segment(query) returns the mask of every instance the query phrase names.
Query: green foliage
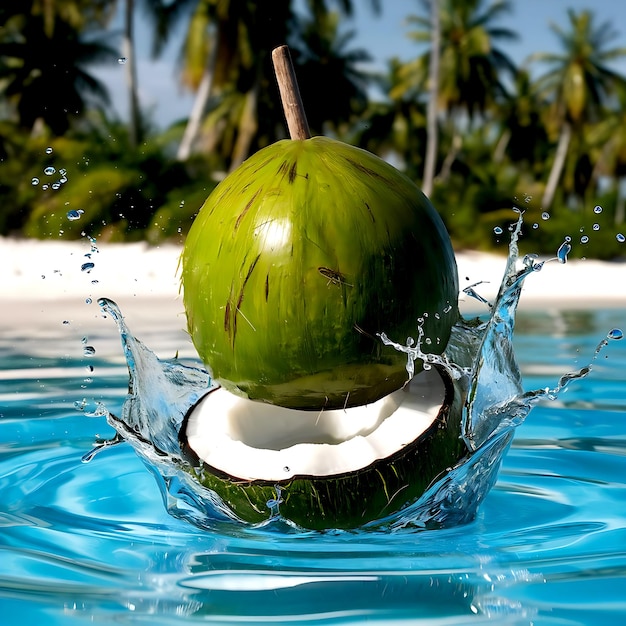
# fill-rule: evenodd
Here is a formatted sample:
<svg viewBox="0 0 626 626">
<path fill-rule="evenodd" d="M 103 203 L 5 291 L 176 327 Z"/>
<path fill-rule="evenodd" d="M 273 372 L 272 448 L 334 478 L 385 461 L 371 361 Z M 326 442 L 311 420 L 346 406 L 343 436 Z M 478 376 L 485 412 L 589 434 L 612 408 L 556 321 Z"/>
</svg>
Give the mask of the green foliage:
<svg viewBox="0 0 626 626">
<path fill-rule="evenodd" d="M 0 12 L 0 80 L 3 90 L 3 98 L 12 106 L 17 122 L 23 128 L 29 130 L 42 121 L 52 133 L 59 136 L 67 132 L 73 119 L 83 115 L 88 105 L 96 106 L 108 104 L 108 97 L 104 86 L 85 70 L 88 64 L 115 59 L 117 54 L 109 45 L 94 37 L 93 22 L 79 19 L 81 2 L 74 2 L 76 12 L 64 11 L 61 5 L 57 14 L 52 10 L 38 10 L 38 3 L 33 0 L 16 3 L 3 3 Z"/>
<path fill-rule="evenodd" d="M 260 3 L 249 0 L 191 0 L 147 3 L 157 54 L 177 23 L 189 20 L 181 56 L 180 81 L 195 91 L 207 69 L 215 70 L 196 150 L 183 163 L 175 158 L 185 122 L 157 133 L 144 114 L 145 141 L 135 146 L 128 125 L 108 118 L 106 93 L 90 73 L 93 62 L 118 56 L 117 34 L 109 27 L 114 3 L 104 0 L 2 2 L 0 15 L 0 235 L 74 238 L 87 235 L 112 240 L 182 241 L 200 206 L 223 174 L 254 152 L 286 135 L 270 59 L 271 47 L 289 41 L 312 127 L 385 157 L 420 185 L 428 133 L 426 118 L 431 38 L 430 3 L 424 0 L 422 13 L 409 19 L 409 36 L 417 42 L 415 59 L 390 61 L 381 76 L 373 77 L 362 70 L 367 54 L 354 48 L 345 19 L 358 10 L 385 9 L 380 1 L 315 0 Z M 546 70 L 537 80 L 527 69 L 513 67 L 504 44 L 515 36 L 498 22 L 515 4 L 506 0 L 440 0 L 441 52 L 439 84 L 438 150 L 432 200 L 444 218 L 456 247 L 504 251 L 513 205 L 526 209 L 525 245 L 533 252 L 552 255 L 566 235 L 572 237 L 572 257 L 616 258 L 626 256 L 626 245 L 616 241 L 615 234 L 626 233 L 626 140 L 625 125 L 626 80 L 615 68 L 614 61 L 626 56 L 626 48 L 616 47 L 614 27 L 597 23 L 591 11 L 568 11 L 553 30 L 560 47 L 556 54 L 534 54 L 530 60 Z M 328 89 L 332 97 L 318 98 L 320 89 Z M 495 237 L 494 228 L 503 228 L 504 236 Z M 381 96 L 372 101 L 372 84 Z M 592 213 L 595 205 L 604 206 L 601 214 Z M 567 148 L 558 153 L 559 137 Z"/>
<path fill-rule="evenodd" d="M 50 140 L 42 138 L 36 140 L 20 134 L 13 138 L 9 153 L 0 165 L 0 199 L 9 210 L 2 213 L 1 234 L 19 231 L 26 236 L 40 238 L 52 237 L 77 238 L 84 234 L 106 240 L 138 240 L 146 238 L 153 244 L 166 239 L 180 240 L 180 235 L 188 230 L 194 215 L 215 184 L 208 176 L 192 176 L 192 167 L 167 157 L 165 147 L 160 144 L 157 137 L 134 150 L 129 149 L 128 133 L 122 125 L 108 124 L 102 119 L 88 131 Z M 81 215 L 77 220 L 67 216 L 77 212 Z M 54 173 L 46 175 L 47 168 L 54 168 Z"/>
</svg>

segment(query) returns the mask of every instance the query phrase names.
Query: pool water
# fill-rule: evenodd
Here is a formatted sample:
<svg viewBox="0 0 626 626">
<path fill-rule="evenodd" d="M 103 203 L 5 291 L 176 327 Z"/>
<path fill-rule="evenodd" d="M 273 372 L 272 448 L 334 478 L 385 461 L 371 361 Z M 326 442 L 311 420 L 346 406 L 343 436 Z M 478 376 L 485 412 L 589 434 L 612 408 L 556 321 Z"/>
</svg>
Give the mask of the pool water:
<svg viewBox="0 0 626 626">
<path fill-rule="evenodd" d="M 470 520 L 431 530 L 418 525 L 318 532 L 295 528 L 279 518 L 257 527 L 216 519 L 209 525 L 189 523 L 198 516 L 174 473 L 160 476 L 158 460 L 144 464 L 129 442 L 105 446 L 92 456 L 95 440 L 109 441 L 116 435 L 106 415 L 124 413 L 128 372 L 113 322 L 98 335 L 77 339 L 73 350 L 67 350 L 67 328 L 43 337 L 28 326 L 0 336 L 0 602 L 2 624 L 144 623 L 149 624 L 315 624 L 412 623 L 603 624 L 622 623 L 626 607 L 626 341 L 603 341 L 609 331 L 624 325 L 626 311 L 615 310 L 545 311 L 518 315 L 513 346 L 525 390 L 555 389 L 563 375 L 592 365 L 591 373 L 537 404 L 516 432 L 495 484 Z M 166 315 L 151 330 L 149 345 L 158 353 L 180 343 Z M 517 381 L 517 366 L 511 360 L 493 375 L 511 374 Z M 494 344 L 489 355 L 503 348 Z"/>
<path fill-rule="evenodd" d="M 256 529 L 229 524 L 207 531 L 167 514 L 157 482 L 128 443 L 109 447 L 87 463 L 80 461 L 98 439 L 114 436 L 100 404 L 119 415 L 126 395 L 128 377 L 113 323 L 107 319 L 98 332 L 68 351 L 66 327 L 44 338 L 5 334 L 0 339 L 0 600 L 3 624 L 282 624 L 497 623 L 518 624 L 622 624 L 626 610 L 626 341 L 611 342 L 598 357 L 589 376 L 573 382 L 555 401 L 542 400 L 518 429 L 495 484 L 471 523 L 437 530 L 296 532 L 287 525 L 275 524 Z M 514 343 L 526 390 L 553 386 L 562 374 L 589 363 L 596 347 L 610 328 L 625 326 L 626 310 L 519 312 Z M 158 352 L 176 343 L 165 329 L 151 329 L 151 347 Z"/>
</svg>

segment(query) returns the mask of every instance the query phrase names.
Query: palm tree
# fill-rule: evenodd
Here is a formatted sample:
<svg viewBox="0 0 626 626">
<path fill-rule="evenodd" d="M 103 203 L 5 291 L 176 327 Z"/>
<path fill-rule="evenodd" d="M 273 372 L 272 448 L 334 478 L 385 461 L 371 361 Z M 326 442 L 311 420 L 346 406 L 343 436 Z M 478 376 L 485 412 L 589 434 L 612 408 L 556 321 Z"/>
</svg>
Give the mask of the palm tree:
<svg viewBox="0 0 626 626">
<path fill-rule="evenodd" d="M 253 57 L 263 56 L 268 58 L 272 48 L 287 41 L 289 33 L 295 26 L 292 0 L 275 0 L 260 7 L 258 2 L 247 0 L 181 0 L 178 4 L 192 8 L 184 49 L 181 76 L 185 85 L 196 92 L 196 98 L 178 152 L 178 158 L 183 161 L 189 157 L 199 134 L 202 121 L 213 95 L 228 91 L 234 97 L 229 85 L 240 82 L 239 70 L 243 68 L 243 74 L 247 74 Z M 246 92 L 248 105 L 242 109 L 248 112 L 244 118 L 248 131 L 243 134 L 239 150 L 243 154 L 252 125 L 250 114 L 254 113 L 259 96 L 259 84 L 264 79 L 259 75 Z M 307 0 L 306 6 L 316 20 L 329 13 L 331 0 Z M 334 0 L 343 15 L 351 15 L 354 9 L 352 0 Z M 380 10 L 380 0 L 368 0 L 374 11 Z M 259 68 L 268 67 L 261 59 Z M 184 13 L 180 10 L 175 17 Z"/>
<path fill-rule="evenodd" d="M 137 62 L 135 54 L 134 25 L 134 19 L 135 7 L 134 0 L 124 0 L 124 30 L 122 40 L 122 50 L 123 52 L 122 61 L 125 65 L 125 73 L 127 85 L 129 101 L 129 135 L 131 148 L 136 148 L 139 143 L 142 134 L 138 94 L 137 71 Z"/>
<path fill-rule="evenodd" d="M 324 126 L 329 124 L 336 133 L 340 134 L 342 125 L 344 126 L 365 110 L 368 101 L 367 88 L 371 77 L 359 69 L 359 64 L 371 61 L 371 57 L 368 52 L 362 49 L 350 49 L 349 45 L 355 34 L 353 31 L 340 32 L 340 15 L 335 12 L 329 12 L 300 21 L 296 40 L 293 46 L 293 50 L 301 95 L 306 107 L 308 121 L 313 132 L 322 133 L 331 129 Z M 320 91 L 323 87 L 329 97 L 320 97 Z"/>
<path fill-rule="evenodd" d="M 309 9 L 314 19 L 322 17 L 330 11 L 332 10 L 330 5 L 334 3 L 337 5 L 337 10 L 343 15 L 350 18 L 354 13 L 354 2 L 351 0 L 306 0 Z M 377 15 L 382 9 L 382 4 L 381 0 L 368 0 L 371 10 Z"/>
<path fill-rule="evenodd" d="M 537 81 L 540 91 L 550 100 L 553 123 L 558 130 L 558 141 L 554 158 L 542 200 L 545 210 L 551 206 L 566 160 L 573 135 L 582 136 L 584 124 L 597 119 L 604 104 L 617 86 L 626 84 L 625 78 L 610 68 L 607 64 L 626 55 L 626 47 L 608 47 L 617 35 L 610 22 L 596 26 L 593 14 L 588 11 L 576 12 L 570 9 L 568 13 L 569 29 L 565 30 L 554 24 L 550 28 L 556 35 L 563 51 L 557 54 L 539 53 L 532 56 L 531 60 L 546 63 L 550 69 Z"/>
<path fill-rule="evenodd" d="M 9 101 L 16 112 L 21 126 L 30 130 L 40 123 L 47 125 L 54 135 L 62 135 L 67 131 L 73 118 L 80 116 L 89 104 L 107 104 L 108 98 L 105 87 L 87 71 L 87 65 L 116 58 L 116 53 L 103 41 L 90 35 L 102 25 L 87 18 L 88 10 L 81 14 L 79 9 L 84 3 L 76 2 L 75 11 L 69 11 L 69 3 L 59 3 L 59 11 L 50 11 L 50 3 L 45 4 L 34 0 L 28 4 L 4 3 L 0 9 L 0 23 L 4 24 L 0 38 L 0 84 L 3 88 L 3 96 Z"/>
<path fill-rule="evenodd" d="M 537 93 L 529 71 L 525 68 L 520 68 L 516 74 L 511 89 L 501 103 L 496 113 L 496 120 L 501 128 L 500 134 L 493 152 L 493 161 L 497 164 L 501 164 L 507 154 L 512 162 L 518 163 L 522 162 L 528 166 L 536 167 L 545 162 L 548 139 L 546 131 L 542 118 L 542 113 L 545 108 L 545 103 Z"/>
<path fill-rule="evenodd" d="M 601 120 L 590 128 L 588 133 L 590 142 L 595 148 L 597 155 L 595 159 L 594 178 L 605 176 L 612 179 L 615 190 L 616 198 L 614 217 L 615 225 L 626 223 L 626 198 L 624 191 L 626 184 L 626 89 L 619 87 L 617 95 L 617 106 L 611 110 L 606 110 L 603 114 Z"/>
<path fill-rule="evenodd" d="M 135 38 L 135 23 L 137 6 L 134 0 L 122 0 L 123 22 L 123 29 L 121 46 L 122 54 L 120 61 L 124 64 L 129 108 L 129 136 L 131 149 L 137 148 L 145 133 L 145 129 L 142 122 L 138 92 L 137 64 Z M 145 15 L 153 24 L 153 55 L 158 56 L 169 35 L 169 19 L 185 9 L 185 1 L 175 0 L 167 4 L 164 0 L 140 0 Z M 116 7 L 118 3 L 117 0 L 98 0 L 98 2 Z"/>
<path fill-rule="evenodd" d="M 445 113 L 452 130 L 451 147 L 444 161 L 440 176 L 445 179 L 462 145 L 460 120 L 466 115 L 470 122 L 478 115 L 482 115 L 506 92 L 500 75 L 505 72 L 515 75 L 515 65 L 505 53 L 494 45 L 498 41 L 515 39 L 517 34 L 496 24 L 500 17 L 511 10 L 511 0 L 499 0 L 487 5 L 486 0 L 439 0 L 439 21 L 433 21 L 430 0 L 422 0 L 424 15 L 411 15 L 406 20 L 418 28 L 408 33 L 409 37 L 418 43 L 433 46 L 433 24 L 439 25 L 441 44 L 438 78 L 438 108 Z M 407 87 L 427 86 L 432 49 L 430 46 L 420 57 L 407 63 L 403 71 Z"/>
<path fill-rule="evenodd" d="M 426 142 L 427 124 L 427 112 L 418 90 L 407 90 L 402 74 L 403 64 L 398 58 L 392 58 L 388 63 L 387 72 L 383 75 L 374 77 L 380 91 L 388 96 L 381 102 L 371 102 L 362 117 L 362 123 L 357 126 L 356 143 L 374 153 L 385 156 L 392 161 L 399 161 L 398 166 L 410 177 L 415 180 L 419 178 L 424 168 L 421 158 L 421 147 Z"/>
<path fill-rule="evenodd" d="M 178 152 L 178 160 L 185 160 L 190 155 L 199 133 L 202 119 L 213 94 L 227 91 L 233 83 L 241 93 L 245 93 L 247 105 L 240 109 L 244 116 L 240 119 L 242 133 L 238 142 L 236 161 L 246 154 L 253 134 L 261 76 L 266 65 L 261 57 L 269 58 L 271 49 L 285 42 L 291 17 L 291 0 L 275 0 L 270 4 L 261 5 L 251 0 L 182 0 L 192 9 L 183 50 L 181 76 L 183 84 L 196 91 L 196 98 Z"/>
<path fill-rule="evenodd" d="M 238 8 L 229 0 L 220 4 L 214 0 L 182 0 L 188 4 L 195 6 L 190 16 L 182 53 L 181 83 L 197 93 L 176 157 L 182 161 L 186 160 L 190 155 L 198 136 L 202 120 L 214 87 L 224 80 L 226 73 L 222 68 L 232 61 L 232 47 L 236 45 L 226 24 L 232 21 L 231 10 Z M 218 63 L 220 52 L 222 56 Z"/>
</svg>

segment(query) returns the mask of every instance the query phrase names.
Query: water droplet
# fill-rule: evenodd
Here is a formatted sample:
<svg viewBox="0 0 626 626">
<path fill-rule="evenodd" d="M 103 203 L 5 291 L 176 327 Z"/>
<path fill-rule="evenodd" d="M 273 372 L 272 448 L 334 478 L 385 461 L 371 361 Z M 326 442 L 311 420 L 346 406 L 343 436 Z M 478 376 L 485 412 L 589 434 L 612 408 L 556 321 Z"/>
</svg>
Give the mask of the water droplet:
<svg viewBox="0 0 626 626">
<path fill-rule="evenodd" d="M 620 243 L 624 243 L 626 240 L 626 235 L 625 237 L 622 233 L 618 233 L 616 236 L 616 240 Z"/>
<path fill-rule="evenodd" d="M 84 357 L 85 356 L 90 357 L 94 355 L 95 355 L 96 351 L 94 347 L 92 346 L 85 346 L 83 350 Z"/>
<path fill-rule="evenodd" d="M 564 239 L 565 242 L 570 243 L 572 239 L 570 236 L 565 236 Z"/>
<path fill-rule="evenodd" d="M 550 219 L 550 214 L 547 212 L 543 212 L 541 216 L 541 217 L 544 221 Z"/>
<path fill-rule="evenodd" d="M 497 226 L 495 227 L 494 227 L 493 231 L 496 235 L 500 235 L 503 233 L 503 229 L 501 227 Z"/>
<path fill-rule="evenodd" d="M 56 170 L 53 166 L 49 166 L 44 169 L 44 174 L 48 175 L 49 176 L 53 175 L 56 171 Z"/>
<path fill-rule="evenodd" d="M 59 180 L 59 182 L 63 184 L 67 182 L 67 177 L 63 175 Z"/>
<path fill-rule="evenodd" d="M 67 219 L 71 221 L 75 221 L 80 219 L 80 218 L 84 212 L 81 208 L 77 210 L 70 210 L 67 214 Z"/>
<path fill-rule="evenodd" d="M 537 229 L 539 226 L 539 224 L 535 222 L 532 227 L 533 229 Z"/>
<path fill-rule="evenodd" d="M 580 241 L 583 245 L 584 244 L 588 243 L 589 239 L 589 237 L 585 235 L 581 237 Z"/>
<path fill-rule="evenodd" d="M 571 250 L 571 245 L 566 241 L 562 243 L 557 252 L 557 258 L 559 262 L 563 264 L 567 262 L 567 256 Z"/>
<path fill-rule="evenodd" d="M 86 365 L 86 370 L 91 373 L 92 372 L 94 371 L 94 366 L 92 365 L 88 365 L 87 367 Z"/>
<path fill-rule="evenodd" d="M 119 57 L 118 59 L 118 63 L 121 65 L 123 65 L 127 62 L 127 58 L 125 57 Z"/>
<path fill-rule="evenodd" d="M 78 400 L 74 402 L 74 408 L 79 411 L 83 411 L 87 405 L 87 401 L 84 397 L 82 400 Z"/>
<path fill-rule="evenodd" d="M 92 298 L 88 297 L 87 299 L 86 297 L 85 303 L 88 304 L 92 304 L 93 301 Z"/>
<path fill-rule="evenodd" d="M 452 310 L 452 306 L 451 305 L 447 305 L 443 310 L 444 313 L 448 313 Z"/>
<path fill-rule="evenodd" d="M 86 344 L 88 340 L 86 336 L 85 336 L 81 339 L 81 343 L 83 344 Z"/>
<path fill-rule="evenodd" d="M 290 472 L 290 470 L 289 466 L 284 466 L 283 471 L 286 472 Z"/>
<path fill-rule="evenodd" d="M 70 324 L 69 320 L 65 320 L 61 323 L 63 323 L 63 325 L 68 325 Z"/>
<path fill-rule="evenodd" d="M 596 231 L 600 230 L 600 225 L 598 223 L 594 223 L 593 226 L 593 230 Z"/>
<path fill-rule="evenodd" d="M 59 189 L 61 185 L 60 182 L 56 182 L 51 185 L 51 186 L 53 190 L 57 190 Z"/>
<path fill-rule="evenodd" d="M 594 213 L 598 214 L 602 213 L 602 209 L 603 210 L 601 206 L 598 205 L 594 207 Z"/>
<path fill-rule="evenodd" d="M 81 265 L 81 271 L 89 273 L 87 272 L 89 272 L 94 268 L 95 264 L 91 262 L 89 262 Z"/>
<path fill-rule="evenodd" d="M 39 178 L 35 177 L 34 176 L 31 180 L 31 184 L 34 186 L 38 185 L 40 181 L 39 182 Z"/>
<path fill-rule="evenodd" d="M 613 328 L 615 329 L 610 330 L 608 334 L 607 333 L 607 338 L 613 340 L 618 340 L 622 339 L 624 335 L 622 330 L 618 328 Z"/>
<path fill-rule="evenodd" d="M 43 186 L 42 184 L 42 189 L 45 190 L 46 190 L 50 187 L 49 186 L 48 184 L 44 184 Z"/>
<path fill-rule="evenodd" d="M 50 155 L 53 151 L 52 147 L 48 147 L 47 149 L 46 147 L 45 153 L 49 155 L 49 153 Z"/>
</svg>

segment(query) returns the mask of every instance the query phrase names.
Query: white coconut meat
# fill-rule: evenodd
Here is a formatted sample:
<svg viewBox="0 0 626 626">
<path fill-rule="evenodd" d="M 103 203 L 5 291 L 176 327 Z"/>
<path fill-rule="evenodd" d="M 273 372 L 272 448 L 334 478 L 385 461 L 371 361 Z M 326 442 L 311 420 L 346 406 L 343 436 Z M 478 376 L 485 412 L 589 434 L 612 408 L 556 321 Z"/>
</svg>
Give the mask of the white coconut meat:
<svg viewBox="0 0 626 626">
<path fill-rule="evenodd" d="M 187 443 L 197 456 L 209 466 L 234 478 L 247 481 L 281 481 L 297 476 L 322 477 L 352 473 L 394 454 L 424 434 L 438 418 L 446 396 L 445 383 L 435 368 L 422 372 L 401 389 L 371 404 L 352 408 L 317 412 L 290 409 L 241 398 L 221 388 L 215 389 L 202 398 L 189 413 L 186 428 Z"/>
</svg>

